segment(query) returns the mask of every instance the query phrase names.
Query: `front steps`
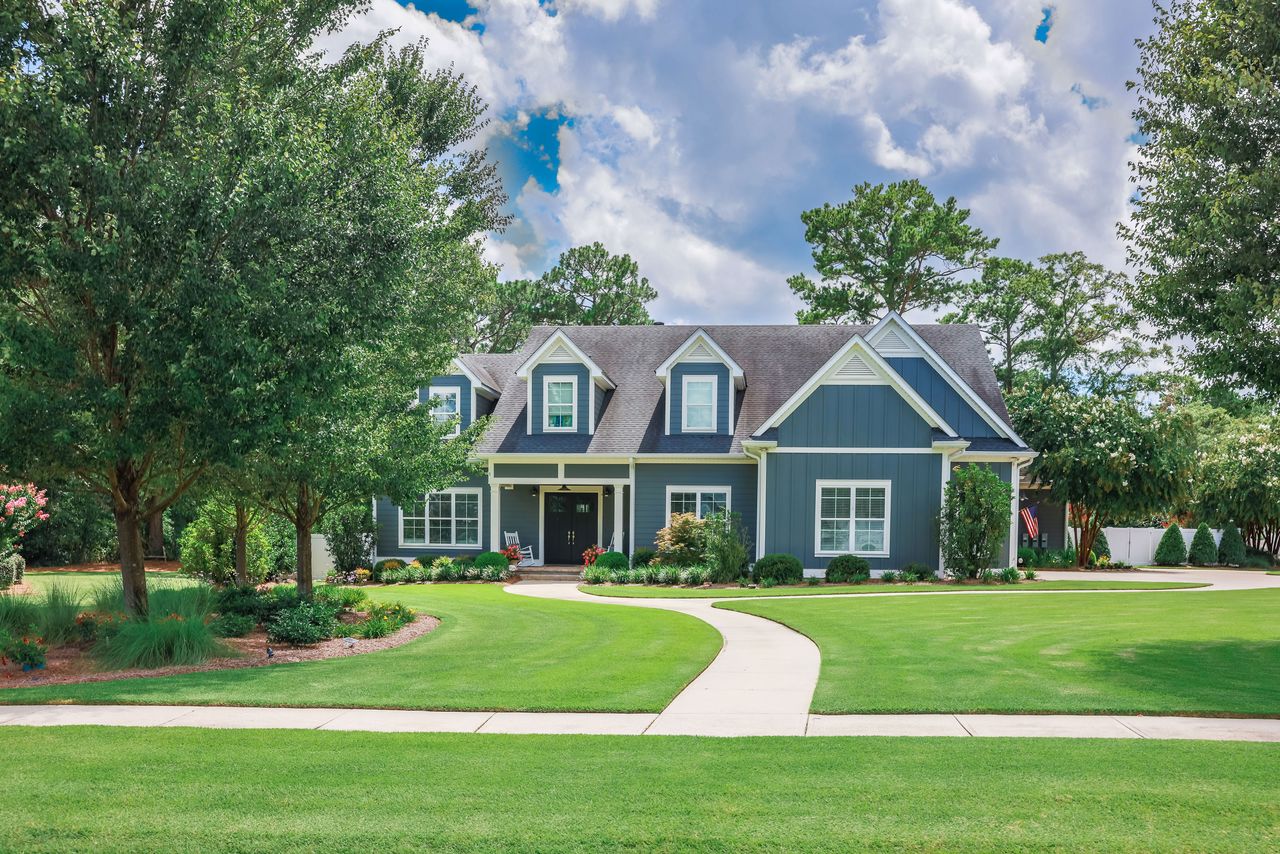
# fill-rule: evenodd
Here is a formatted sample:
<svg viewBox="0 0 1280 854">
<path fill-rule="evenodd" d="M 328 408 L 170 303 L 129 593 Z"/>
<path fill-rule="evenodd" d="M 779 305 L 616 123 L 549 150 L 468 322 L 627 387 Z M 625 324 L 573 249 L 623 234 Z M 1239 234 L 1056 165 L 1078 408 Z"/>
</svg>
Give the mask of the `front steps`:
<svg viewBox="0 0 1280 854">
<path fill-rule="evenodd" d="M 515 581 L 553 582 L 576 582 L 581 580 L 581 568 L 569 566 L 528 566 L 519 568 L 515 572 Z"/>
</svg>

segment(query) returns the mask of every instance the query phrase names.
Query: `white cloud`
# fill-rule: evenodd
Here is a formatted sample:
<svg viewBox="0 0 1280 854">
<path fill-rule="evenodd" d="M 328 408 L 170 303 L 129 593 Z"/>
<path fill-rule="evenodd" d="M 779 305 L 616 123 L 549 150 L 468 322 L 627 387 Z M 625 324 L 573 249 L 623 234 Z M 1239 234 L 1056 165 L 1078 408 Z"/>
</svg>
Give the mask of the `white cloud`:
<svg viewBox="0 0 1280 854">
<path fill-rule="evenodd" d="M 582 11 L 596 16 L 608 21 L 617 21 L 633 9 L 637 16 L 643 19 L 652 19 L 662 0 L 559 0 L 556 4 L 557 9 L 563 12 L 571 12 Z"/>
</svg>

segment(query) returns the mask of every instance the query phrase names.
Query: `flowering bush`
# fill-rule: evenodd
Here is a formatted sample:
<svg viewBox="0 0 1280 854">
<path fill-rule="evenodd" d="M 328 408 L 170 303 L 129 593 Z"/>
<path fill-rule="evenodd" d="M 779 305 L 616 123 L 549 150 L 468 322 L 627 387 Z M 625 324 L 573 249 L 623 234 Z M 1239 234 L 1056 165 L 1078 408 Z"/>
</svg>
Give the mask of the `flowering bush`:
<svg viewBox="0 0 1280 854">
<path fill-rule="evenodd" d="M 21 666 L 24 670 L 39 669 L 44 667 L 46 662 L 47 647 L 43 646 L 40 638 L 32 639 L 28 637 L 10 640 L 4 646 L 3 655 Z"/>
<path fill-rule="evenodd" d="M 594 565 L 599 557 L 607 552 L 596 545 L 592 545 L 582 554 L 584 567 L 590 567 Z"/>
<path fill-rule="evenodd" d="M 16 544 L 35 525 L 49 518 L 49 514 L 43 509 L 47 503 L 46 490 L 37 490 L 33 483 L 21 484 L 0 485 L 0 556 L 16 549 Z"/>
<path fill-rule="evenodd" d="M 514 544 L 505 548 L 501 552 L 507 559 L 510 562 L 519 562 L 521 559 L 520 546 L 515 544 Z"/>
</svg>

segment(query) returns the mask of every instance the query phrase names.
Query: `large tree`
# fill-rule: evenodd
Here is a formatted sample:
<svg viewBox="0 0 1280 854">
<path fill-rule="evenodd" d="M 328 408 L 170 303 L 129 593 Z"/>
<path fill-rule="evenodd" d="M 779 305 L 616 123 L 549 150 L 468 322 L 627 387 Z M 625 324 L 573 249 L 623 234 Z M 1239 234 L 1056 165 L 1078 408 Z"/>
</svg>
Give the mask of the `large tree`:
<svg viewBox="0 0 1280 854">
<path fill-rule="evenodd" d="M 1022 389 L 1008 399 L 1015 427 L 1028 444 L 1040 452 L 1027 470 L 1030 478 L 1049 487 L 1056 502 L 1070 505 L 1079 565 L 1085 566 L 1100 529 L 1122 518 L 1168 514 L 1186 497 L 1194 468 L 1195 436 L 1188 416 L 1163 407 L 1147 413 L 1133 400 L 1100 395 L 1078 396 L 1060 387 Z"/>
<path fill-rule="evenodd" d="M 1029 262 L 1007 258 L 996 258 L 986 262 L 981 276 L 963 286 L 958 303 L 960 307 L 942 318 L 946 323 L 970 323 L 978 325 L 987 344 L 996 354 L 996 373 L 1006 393 L 1012 392 L 1020 375 L 1030 369 L 1034 341 L 1038 336 L 1038 328 L 1034 320 L 1033 307 L 1047 302 L 1048 284 L 1044 271 Z"/>
<path fill-rule="evenodd" d="M 793 292 L 808 305 L 796 313 L 800 323 L 865 323 L 890 309 L 902 313 L 914 308 L 935 308 L 953 299 L 962 273 L 980 268 L 996 242 L 968 223 L 969 210 L 960 208 L 954 196 L 940 203 L 923 184 L 914 179 L 886 185 L 865 183 L 853 188 L 853 198 L 838 205 L 827 204 L 801 213 L 818 278 L 816 282 L 801 274 L 787 279 Z"/>
<path fill-rule="evenodd" d="M 1136 187 L 1132 225 L 1120 228 L 1139 271 L 1136 301 L 1150 321 L 1166 336 L 1183 336 L 1192 342 L 1191 363 L 1203 376 L 1248 385 L 1269 396 L 1280 396 L 1280 156 L 1280 8 L 1274 0 L 1174 0 L 1156 4 L 1156 33 L 1140 43 L 1139 81 L 1129 84 L 1139 95 L 1134 115 L 1144 141 L 1132 166 Z"/>
<path fill-rule="evenodd" d="M 422 76 L 420 47 L 391 60 L 381 40 L 326 65 L 310 48 L 318 36 L 336 30 L 360 4 L 351 0 L 230 0 L 221 4 L 54 3 L 29 0 L 0 11 L 0 37 L 10 64 L 0 92 L 0 122 L 7 143 L 0 150 L 0 213 L 0 454 L 19 470 L 72 475 L 113 502 L 127 605 L 137 612 L 147 608 L 141 532 L 144 522 L 176 501 L 212 465 L 235 463 L 307 414 L 305 391 L 341 383 L 347 342 L 396 331 L 409 309 L 418 317 L 434 298 L 417 272 L 440 250 L 494 224 L 501 195 L 482 151 L 458 152 L 455 146 L 475 131 L 478 102 L 473 91 L 452 73 Z M 446 292 L 435 306 L 448 312 L 458 296 Z"/>
<path fill-rule="evenodd" d="M 599 242 L 572 248 L 561 254 L 553 267 L 538 278 L 493 283 L 489 298 L 483 309 L 484 318 L 464 344 L 467 349 L 509 353 L 518 348 L 533 325 L 636 325 L 653 323 L 647 307 L 659 294 L 641 274 L 638 265 L 627 254 L 613 255 Z"/>
<path fill-rule="evenodd" d="M 1248 418 L 1220 417 L 1203 421 L 1200 462 L 1195 479 L 1195 510 L 1199 518 L 1217 526 L 1238 525 L 1248 545 L 1275 555 L 1280 554 L 1280 416 L 1257 416 Z"/>
</svg>

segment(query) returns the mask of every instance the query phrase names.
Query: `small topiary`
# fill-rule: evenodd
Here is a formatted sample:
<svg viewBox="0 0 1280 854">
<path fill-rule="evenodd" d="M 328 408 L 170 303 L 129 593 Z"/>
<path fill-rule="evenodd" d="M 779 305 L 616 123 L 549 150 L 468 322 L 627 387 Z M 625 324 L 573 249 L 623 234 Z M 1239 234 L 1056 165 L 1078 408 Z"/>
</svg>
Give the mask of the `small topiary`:
<svg viewBox="0 0 1280 854">
<path fill-rule="evenodd" d="M 866 581 L 870 578 L 870 567 L 867 560 L 859 556 L 846 554 L 835 557 L 830 562 L 826 570 L 826 581 L 830 583 L 858 583 Z"/>
<path fill-rule="evenodd" d="M 332 638 L 338 627 L 335 607 L 322 602 L 309 602 L 303 601 L 276 614 L 268 626 L 268 638 L 273 642 L 297 645 L 312 645 Z"/>
<path fill-rule="evenodd" d="M 509 564 L 508 558 L 503 553 L 489 551 L 478 554 L 472 563 L 472 567 L 481 569 L 485 567 L 506 568 Z"/>
<path fill-rule="evenodd" d="M 602 553 L 596 560 L 595 564 L 600 567 L 611 570 L 618 569 L 625 569 L 629 567 L 630 563 L 626 555 L 620 552 L 614 551 Z"/>
<path fill-rule="evenodd" d="M 1093 544 L 1092 551 L 1096 557 L 1100 558 L 1105 557 L 1110 560 L 1112 556 L 1110 547 L 1104 530 L 1099 529 Z"/>
<path fill-rule="evenodd" d="M 1217 555 L 1219 564 L 1235 566 L 1243 566 L 1246 558 L 1245 544 L 1238 527 L 1230 523 L 1224 530 L 1219 546 Z"/>
<path fill-rule="evenodd" d="M 1187 553 L 1185 540 L 1179 526 L 1175 523 L 1171 523 L 1158 543 L 1154 558 L 1154 564 L 1161 566 L 1180 566 L 1187 562 Z"/>
<path fill-rule="evenodd" d="M 1213 565 L 1217 559 L 1217 548 L 1211 531 L 1206 523 L 1201 523 L 1196 530 L 1188 554 L 1188 561 L 1191 565 L 1200 566 Z"/>
<path fill-rule="evenodd" d="M 799 560 L 792 555 L 775 553 L 765 555 L 757 560 L 753 568 L 754 578 L 758 581 L 768 578 L 778 583 L 798 583 L 803 577 L 803 567 Z"/>
<path fill-rule="evenodd" d="M 632 566 L 647 566 L 653 563 L 657 556 L 657 551 L 650 547 L 639 547 L 634 550 L 631 560 Z"/>
</svg>

